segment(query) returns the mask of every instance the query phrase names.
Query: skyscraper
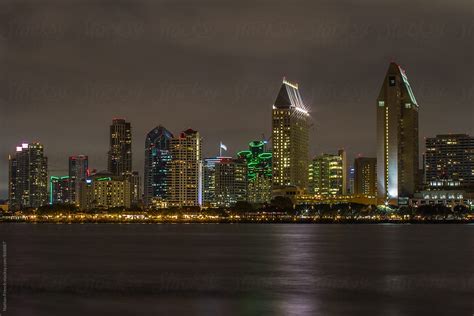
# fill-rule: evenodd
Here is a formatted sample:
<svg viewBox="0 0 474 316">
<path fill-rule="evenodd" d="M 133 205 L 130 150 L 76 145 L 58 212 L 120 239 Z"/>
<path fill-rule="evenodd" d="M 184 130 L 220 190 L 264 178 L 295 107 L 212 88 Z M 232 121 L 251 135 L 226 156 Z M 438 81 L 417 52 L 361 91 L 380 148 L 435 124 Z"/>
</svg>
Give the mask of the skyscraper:
<svg viewBox="0 0 474 316">
<path fill-rule="evenodd" d="M 376 196 L 376 162 L 377 162 L 376 158 L 361 157 L 357 157 L 354 162 L 354 169 L 355 173 L 354 182 L 354 194 L 359 194 L 372 196 Z"/>
<path fill-rule="evenodd" d="M 388 69 L 376 103 L 377 115 L 377 188 L 379 201 L 397 204 L 400 198 L 410 197 L 414 194 L 416 187 L 419 160 L 418 112 L 419 107 L 407 78 L 405 71 L 398 64 L 391 62 Z"/>
<path fill-rule="evenodd" d="M 131 124 L 123 119 L 114 118 L 110 129 L 110 148 L 108 154 L 108 171 L 115 175 L 122 175 L 131 174 L 132 170 L 132 143 Z"/>
<path fill-rule="evenodd" d="M 89 171 L 88 166 L 88 156 L 82 155 L 77 155 L 73 156 L 69 156 L 69 202 L 74 204 L 79 205 L 79 188 L 81 180 L 85 179 L 88 175 Z"/>
<path fill-rule="evenodd" d="M 168 181 L 168 201 L 170 206 L 182 207 L 185 206 L 202 206 L 202 167 L 201 154 L 202 140 L 198 132 L 191 129 L 187 129 L 178 136 L 171 139 L 170 144 L 171 161 L 170 165 Z"/>
<path fill-rule="evenodd" d="M 248 202 L 253 203 L 270 203 L 272 196 L 272 153 L 266 150 L 266 142 L 257 140 L 249 143 L 249 149 L 237 153 L 238 157 L 246 161 L 248 174 L 247 176 L 248 182 L 247 197 L 248 195 Z"/>
<path fill-rule="evenodd" d="M 272 143 L 273 165 L 273 189 L 289 186 L 295 186 L 302 189 L 306 189 L 307 185 L 307 171 L 309 159 L 308 149 L 309 135 L 309 117 L 308 108 L 303 101 L 299 91 L 298 85 L 284 79 L 273 106 L 272 115 Z"/>
<path fill-rule="evenodd" d="M 48 183 L 47 174 L 47 159 L 44 155 L 44 147 L 39 143 L 34 143 L 30 144 L 24 143 L 20 146 L 16 147 L 16 153 L 9 156 L 9 200 L 11 209 L 19 209 L 27 207 L 32 207 L 36 208 L 48 204 L 48 191 L 47 187 Z"/>
<path fill-rule="evenodd" d="M 468 191 L 474 191 L 474 137 L 464 134 L 453 134 L 451 135 L 438 135 L 435 137 L 426 139 L 425 166 L 425 182 L 428 187 L 432 189 L 464 189 Z"/>
<path fill-rule="evenodd" d="M 217 206 L 216 191 L 216 165 L 223 159 L 231 159 L 231 157 L 222 157 L 217 157 L 204 158 L 203 171 L 203 205 L 207 207 L 211 206 L 212 207 Z"/>
<path fill-rule="evenodd" d="M 50 176 L 50 199 L 49 203 L 53 205 L 54 204 L 70 204 L 70 181 L 69 176 Z"/>
<path fill-rule="evenodd" d="M 334 195 L 347 195 L 347 170 L 346 155 L 344 150 L 339 150 L 337 154 L 323 154 L 314 158 L 309 166 L 309 175 L 308 179 L 309 183 L 309 193 L 323 196 Z"/>
<path fill-rule="evenodd" d="M 222 206 L 229 207 L 239 201 L 247 201 L 247 164 L 242 159 L 223 158 L 215 164 L 215 198 L 217 206 Z"/>
<path fill-rule="evenodd" d="M 162 201 L 167 200 L 167 179 L 169 172 L 169 165 L 171 160 L 170 147 L 170 142 L 174 135 L 161 125 L 156 127 L 147 134 L 145 142 L 145 156 L 144 179 L 144 201 L 146 206 L 152 204 L 153 200 Z"/>
</svg>

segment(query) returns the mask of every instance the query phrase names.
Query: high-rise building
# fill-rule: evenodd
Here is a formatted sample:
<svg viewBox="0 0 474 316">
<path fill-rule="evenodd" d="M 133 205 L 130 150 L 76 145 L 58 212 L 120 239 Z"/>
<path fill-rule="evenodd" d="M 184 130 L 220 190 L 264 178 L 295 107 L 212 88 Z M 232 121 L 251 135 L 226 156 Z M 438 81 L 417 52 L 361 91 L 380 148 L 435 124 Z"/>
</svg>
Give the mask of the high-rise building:
<svg viewBox="0 0 474 316">
<path fill-rule="evenodd" d="M 336 195 L 347 195 L 347 168 L 346 155 L 344 150 L 339 150 L 337 154 L 324 154 L 315 157 L 309 165 L 309 174 L 308 178 L 309 186 L 309 193 L 323 196 Z"/>
<path fill-rule="evenodd" d="M 89 175 L 88 156 L 84 155 L 77 155 L 73 156 L 69 156 L 69 202 L 74 204 L 79 205 L 79 193 L 78 195 L 79 190 L 80 182 L 84 179 Z"/>
<path fill-rule="evenodd" d="M 110 130 L 110 148 L 108 154 L 108 171 L 115 175 L 121 176 L 122 175 L 131 174 L 132 170 L 132 143 L 131 124 L 123 119 L 114 118 Z"/>
<path fill-rule="evenodd" d="M 355 170 L 354 166 L 350 166 L 349 168 L 348 177 L 348 189 L 347 193 L 350 194 L 354 194 L 355 192 Z"/>
<path fill-rule="evenodd" d="M 11 209 L 19 209 L 27 207 L 31 207 L 36 208 L 48 204 L 48 191 L 47 187 L 48 183 L 47 174 L 47 159 L 44 155 L 44 147 L 39 143 L 32 143 L 30 144 L 24 143 L 20 146 L 16 147 L 16 153 L 9 156 L 9 201 Z"/>
<path fill-rule="evenodd" d="M 167 182 L 169 171 L 169 165 L 171 160 L 170 147 L 170 142 L 173 137 L 172 133 L 162 126 L 158 126 L 149 132 L 146 137 L 145 144 L 145 156 L 144 179 L 144 201 L 145 205 L 149 205 L 153 204 L 153 201 L 162 202 L 166 200 L 168 191 Z"/>
<path fill-rule="evenodd" d="M 70 194 L 70 180 L 69 176 L 50 176 L 50 200 L 49 202 L 51 205 L 56 204 L 69 204 L 71 195 Z"/>
<path fill-rule="evenodd" d="M 401 197 L 405 199 L 412 196 L 416 190 L 419 159 L 418 111 L 419 107 L 407 78 L 405 71 L 393 61 L 388 69 L 376 103 L 377 113 L 377 181 L 378 198 L 380 202 L 397 204 Z"/>
<path fill-rule="evenodd" d="M 426 149 L 424 161 L 425 185 L 432 189 L 463 189 L 469 191 L 474 191 L 474 137 L 464 134 L 452 134 L 450 135 L 438 135 L 435 137 L 426 139 Z"/>
<path fill-rule="evenodd" d="M 203 206 L 208 207 L 213 207 L 217 206 L 216 191 L 216 164 L 223 159 L 231 159 L 231 157 L 222 157 L 217 157 L 204 158 L 203 171 Z"/>
<path fill-rule="evenodd" d="M 138 171 L 134 171 L 130 174 L 125 176 L 130 183 L 131 195 L 130 193 L 131 205 L 136 206 L 140 205 L 141 201 L 141 193 L 140 178 L 139 173 Z"/>
<path fill-rule="evenodd" d="M 284 79 L 273 107 L 272 114 L 272 143 L 273 165 L 273 188 L 276 189 L 287 186 L 295 186 L 302 189 L 306 189 L 307 185 L 307 171 L 309 159 L 309 117 L 308 108 L 304 103 L 299 90 L 298 85 Z"/>
<path fill-rule="evenodd" d="M 354 162 L 355 177 L 354 182 L 354 194 L 359 194 L 371 196 L 376 196 L 376 178 L 377 180 L 376 171 L 376 164 L 377 160 L 376 158 L 362 157 L 357 157 Z"/>
<path fill-rule="evenodd" d="M 266 150 L 266 141 L 253 141 L 249 143 L 249 150 L 240 151 L 237 155 L 239 158 L 245 160 L 247 164 L 247 169 L 248 173 L 247 178 L 248 185 L 247 192 L 247 201 L 251 203 L 256 203 L 261 204 L 270 202 L 272 197 L 272 153 Z"/>
<path fill-rule="evenodd" d="M 131 191 L 130 187 L 130 183 L 125 176 L 117 176 L 107 171 L 103 171 L 89 176 L 81 181 L 80 186 L 80 201 L 79 206 L 81 210 L 86 210 L 100 208 L 106 209 L 118 207 L 129 208 L 131 205 L 131 199 L 130 195 Z"/>
<path fill-rule="evenodd" d="M 242 159 L 222 158 L 215 165 L 215 197 L 216 205 L 219 206 L 229 207 L 239 201 L 247 201 L 247 164 Z"/>
<path fill-rule="evenodd" d="M 171 158 L 168 181 L 168 190 L 167 197 L 169 205 L 177 207 L 198 206 L 202 206 L 202 165 L 201 154 L 202 140 L 198 132 L 190 129 L 184 131 L 177 137 L 172 138 L 170 142 L 170 148 Z"/>
</svg>

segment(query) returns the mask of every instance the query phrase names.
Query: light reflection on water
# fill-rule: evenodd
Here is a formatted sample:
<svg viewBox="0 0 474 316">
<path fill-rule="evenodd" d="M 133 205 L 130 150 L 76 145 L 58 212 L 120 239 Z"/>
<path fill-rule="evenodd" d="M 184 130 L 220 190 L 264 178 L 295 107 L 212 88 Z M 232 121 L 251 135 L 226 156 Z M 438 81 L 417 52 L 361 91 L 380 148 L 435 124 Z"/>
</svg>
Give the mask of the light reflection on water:
<svg viewBox="0 0 474 316">
<path fill-rule="evenodd" d="M 234 315 L 367 315 L 472 314 L 474 290 L 474 230 L 470 225 L 304 225 L 300 224 L 260 225 L 253 224 L 223 225 L 47 225 L 8 224 L 0 226 L 0 237 L 8 243 L 9 268 L 8 315 Z"/>
</svg>

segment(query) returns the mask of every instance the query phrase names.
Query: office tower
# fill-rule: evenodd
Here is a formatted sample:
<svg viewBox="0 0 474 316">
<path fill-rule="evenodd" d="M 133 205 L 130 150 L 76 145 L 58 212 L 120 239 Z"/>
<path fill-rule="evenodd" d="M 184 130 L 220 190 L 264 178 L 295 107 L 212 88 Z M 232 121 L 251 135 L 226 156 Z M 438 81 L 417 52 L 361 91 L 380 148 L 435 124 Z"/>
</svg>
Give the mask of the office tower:
<svg viewBox="0 0 474 316">
<path fill-rule="evenodd" d="M 128 208 L 131 206 L 130 187 L 130 183 L 125 176 L 117 176 L 107 171 L 103 171 L 89 176 L 80 182 L 80 201 L 79 206 L 81 210 L 102 209 L 106 209 L 118 207 Z"/>
<path fill-rule="evenodd" d="M 272 196 L 272 153 L 266 150 L 266 141 L 253 141 L 249 143 L 249 150 L 240 151 L 237 155 L 239 158 L 245 160 L 247 164 L 247 179 L 248 183 L 247 194 L 247 201 L 251 203 L 270 203 Z"/>
<path fill-rule="evenodd" d="M 76 155 L 74 156 L 70 156 L 69 159 L 69 203 L 79 205 L 79 188 L 81 180 L 85 179 L 88 175 L 89 171 L 88 166 L 88 156 L 82 155 Z"/>
<path fill-rule="evenodd" d="M 377 182 L 378 198 L 380 202 L 398 204 L 400 198 L 405 199 L 412 196 L 416 188 L 419 159 L 418 146 L 418 105 L 404 70 L 393 61 L 389 66 L 376 104 L 377 112 Z"/>
<path fill-rule="evenodd" d="M 376 174 L 376 166 L 377 158 L 357 157 L 354 162 L 355 175 L 354 184 L 354 194 L 360 194 L 364 195 L 375 196 L 377 191 L 376 190 L 377 177 Z"/>
<path fill-rule="evenodd" d="M 48 183 L 47 174 L 47 159 L 44 155 L 44 150 L 43 145 L 36 143 L 29 144 L 24 143 L 20 146 L 16 147 L 16 153 L 9 156 L 9 201 L 11 209 L 18 209 L 30 207 L 36 208 L 47 204 L 48 200 L 47 187 Z"/>
<path fill-rule="evenodd" d="M 69 204 L 71 195 L 70 194 L 70 180 L 69 176 L 50 176 L 50 198 L 49 202 L 51 205 L 56 204 Z"/>
<path fill-rule="evenodd" d="M 347 170 L 346 155 L 344 150 L 339 150 L 337 154 L 323 154 L 314 158 L 309 166 L 309 175 L 308 179 L 309 185 L 309 193 L 323 196 L 336 195 L 347 195 Z"/>
<path fill-rule="evenodd" d="M 233 205 L 239 201 L 247 201 L 247 164 L 242 159 L 222 158 L 215 165 L 215 197 L 216 205 L 219 206 L 228 207 Z"/>
<path fill-rule="evenodd" d="M 170 142 L 173 137 L 172 133 L 162 126 L 156 127 L 147 134 L 145 142 L 145 156 L 144 179 L 144 202 L 147 206 L 152 205 L 154 201 L 158 202 L 167 200 L 167 180 L 169 172 L 169 164 L 171 160 L 170 148 Z"/>
<path fill-rule="evenodd" d="M 303 102 L 298 86 L 283 79 L 283 82 L 273 107 L 272 114 L 272 143 L 273 165 L 273 189 L 289 186 L 295 186 L 301 189 L 306 189 L 307 185 L 307 171 L 309 159 L 308 149 L 309 135 L 309 115 L 307 106 Z"/>
<path fill-rule="evenodd" d="M 132 170 L 132 143 L 131 124 L 123 119 L 114 118 L 110 130 L 110 148 L 108 154 L 108 171 L 115 175 L 122 175 L 131 174 Z"/>
<path fill-rule="evenodd" d="M 354 194 L 355 192 L 355 170 L 354 166 L 350 166 L 349 168 L 348 177 L 348 191 L 347 189 L 348 194 Z"/>
<path fill-rule="evenodd" d="M 474 137 L 464 134 L 453 134 L 449 135 L 438 135 L 435 137 L 426 139 L 426 149 L 424 162 L 425 166 L 425 184 L 432 189 L 463 189 L 469 191 L 474 191 Z"/>
<path fill-rule="evenodd" d="M 131 205 L 136 206 L 140 205 L 141 201 L 140 177 L 138 171 L 134 171 L 130 174 L 125 176 L 130 183 L 131 195 L 130 193 Z"/>
<path fill-rule="evenodd" d="M 190 129 L 184 131 L 177 137 L 171 138 L 170 145 L 171 160 L 168 181 L 168 200 L 169 206 L 181 207 L 192 206 L 202 206 L 202 167 L 201 154 L 202 140 L 198 132 Z"/>
<path fill-rule="evenodd" d="M 216 174 L 215 172 L 216 168 L 216 164 L 223 159 L 231 159 L 231 157 L 212 157 L 204 159 L 203 170 L 203 206 L 209 207 L 213 207 L 217 206 L 216 191 Z"/>
</svg>

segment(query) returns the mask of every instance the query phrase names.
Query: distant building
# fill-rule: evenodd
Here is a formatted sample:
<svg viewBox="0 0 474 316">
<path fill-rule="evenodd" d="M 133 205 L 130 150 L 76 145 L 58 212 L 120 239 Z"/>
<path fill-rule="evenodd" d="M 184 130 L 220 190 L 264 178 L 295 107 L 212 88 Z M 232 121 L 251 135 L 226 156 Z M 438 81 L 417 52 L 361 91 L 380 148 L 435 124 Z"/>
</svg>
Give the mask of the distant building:
<svg viewBox="0 0 474 316">
<path fill-rule="evenodd" d="M 404 70 L 394 62 L 390 64 L 376 103 L 377 115 L 377 188 L 379 201 L 398 204 L 400 198 L 404 199 L 412 197 L 417 187 L 417 178 L 419 163 L 418 105 Z"/>
<path fill-rule="evenodd" d="M 253 141 L 249 143 L 249 150 L 240 151 L 237 155 L 239 159 L 243 159 L 247 164 L 247 169 L 248 173 L 247 178 L 248 185 L 247 192 L 247 201 L 251 203 L 256 203 L 261 204 L 270 202 L 272 197 L 272 153 L 266 150 L 266 141 Z"/>
<path fill-rule="evenodd" d="M 338 154 L 323 154 L 314 158 L 309 166 L 309 174 L 308 178 L 309 186 L 309 193 L 311 194 L 327 196 L 328 195 L 347 195 L 347 168 L 346 155 L 344 150 L 339 150 Z"/>
<path fill-rule="evenodd" d="M 147 134 L 145 142 L 145 156 L 144 179 L 144 202 L 147 206 L 158 203 L 164 202 L 167 198 L 168 188 L 167 184 L 171 159 L 170 146 L 170 142 L 173 137 L 172 133 L 162 126 L 156 127 Z"/>
<path fill-rule="evenodd" d="M 122 175 L 131 174 L 132 170 L 132 143 L 131 124 L 123 119 L 118 119 L 113 119 L 112 125 L 110 127 L 110 148 L 108 154 L 108 171 L 114 175 L 120 176 Z"/>
<path fill-rule="evenodd" d="M 354 184 L 354 190 L 353 194 L 373 196 L 376 196 L 376 178 L 377 180 L 376 171 L 377 170 L 376 165 L 377 161 L 376 158 L 359 157 L 355 159 L 354 164 L 355 175 Z"/>
<path fill-rule="evenodd" d="M 276 189 L 287 186 L 296 186 L 304 190 L 307 186 L 307 170 L 309 159 L 309 115 L 307 106 L 304 103 L 297 84 L 294 84 L 284 79 L 273 107 L 272 114 L 272 143 L 273 165 L 273 188 Z"/>
<path fill-rule="evenodd" d="M 50 176 L 50 199 L 49 201 L 51 205 L 56 204 L 70 204 L 70 195 L 69 188 L 70 190 L 69 176 Z"/>
<path fill-rule="evenodd" d="M 125 176 L 116 176 L 109 172 L 104 171 L 92 175 L 81 181 L 80 188 L 80 209 L 84 210 L 100 208 L 105 209 L 119 207 L 128 208 L 131 206 L 130 187 L 130 183 Z"/>
<path fill-rule="evenodd" d="M 142 198 L 141 197 L 141 186 L 140 184 L 141 180 L 138 171 L 134 171 L 129 175 L 125 176 L 130 183 L 131 194 L 130 195 L 131 201 L 131 205 L 135 206 L 139 206 L 141 203 Z"/>
<path fill-rule="evenodd" d="M 44 147 L 39 143 L 34 143 L 30 144 L 24 143 L 16 148 L 16 153 L 9 156 L 9 202 L 10 208 L 14 210 L 30 207 L 36 208 L 48 204 L 48 191 L 47 187 L 48 183 L 47 174 L 47 159 L 44 155 Z"/>
<path fill-rule="evenodd" d="M 224 158 L 215 163 L 215 198 L 217 206 L 221 206 L 228 207 L 233 205 L 237 202 L 247 200 L 247 165 L 244 160 L 228 158 Z"/>
<path fill-rule="evenodd" d="M 350 166 L 349 168 L 348 177 L 348 194 L 354 194 L 355 190 L 355 168 L 354 166 Z"/>
<path fill-rule="evenodd" d="M 89 175 L 88 156 L 84 155 L 69 156 L 69 194 L 68 203 L 79 205 L 79 188 L 81 181 Z"/>
<path fill-rule="evenodd" d="M 464 134 L 453 134 L 451 135 L 438 135 L 435 137 L 426 139 L 426 149 L 424 162 L 425 182 L 426 186 L 431 189 L 463 189 L 474 193 L 474 137 Z"/>
<path fill-rule="evenodd" d="M 168 181 L 168 192 L 167 197 L 169 206 L 180 207 L 202 206 L 202 166 L 201 155 L 202 140 L 198 132 L 190 129 L 184 131 L 177 137 L 172 138 L 170 142 L 170 151 L 172 159 L 170 165 Z"/>
<path fill-rule="evenodd" d="M 223 159 L 233 159 L 230 157 L 212 157 L 204 159 L 203 170 L 203 206 L 208 207 L 213 207 L 217 206 L 216 191 L 216 164 L 220 162 Z"/>
</svg>

